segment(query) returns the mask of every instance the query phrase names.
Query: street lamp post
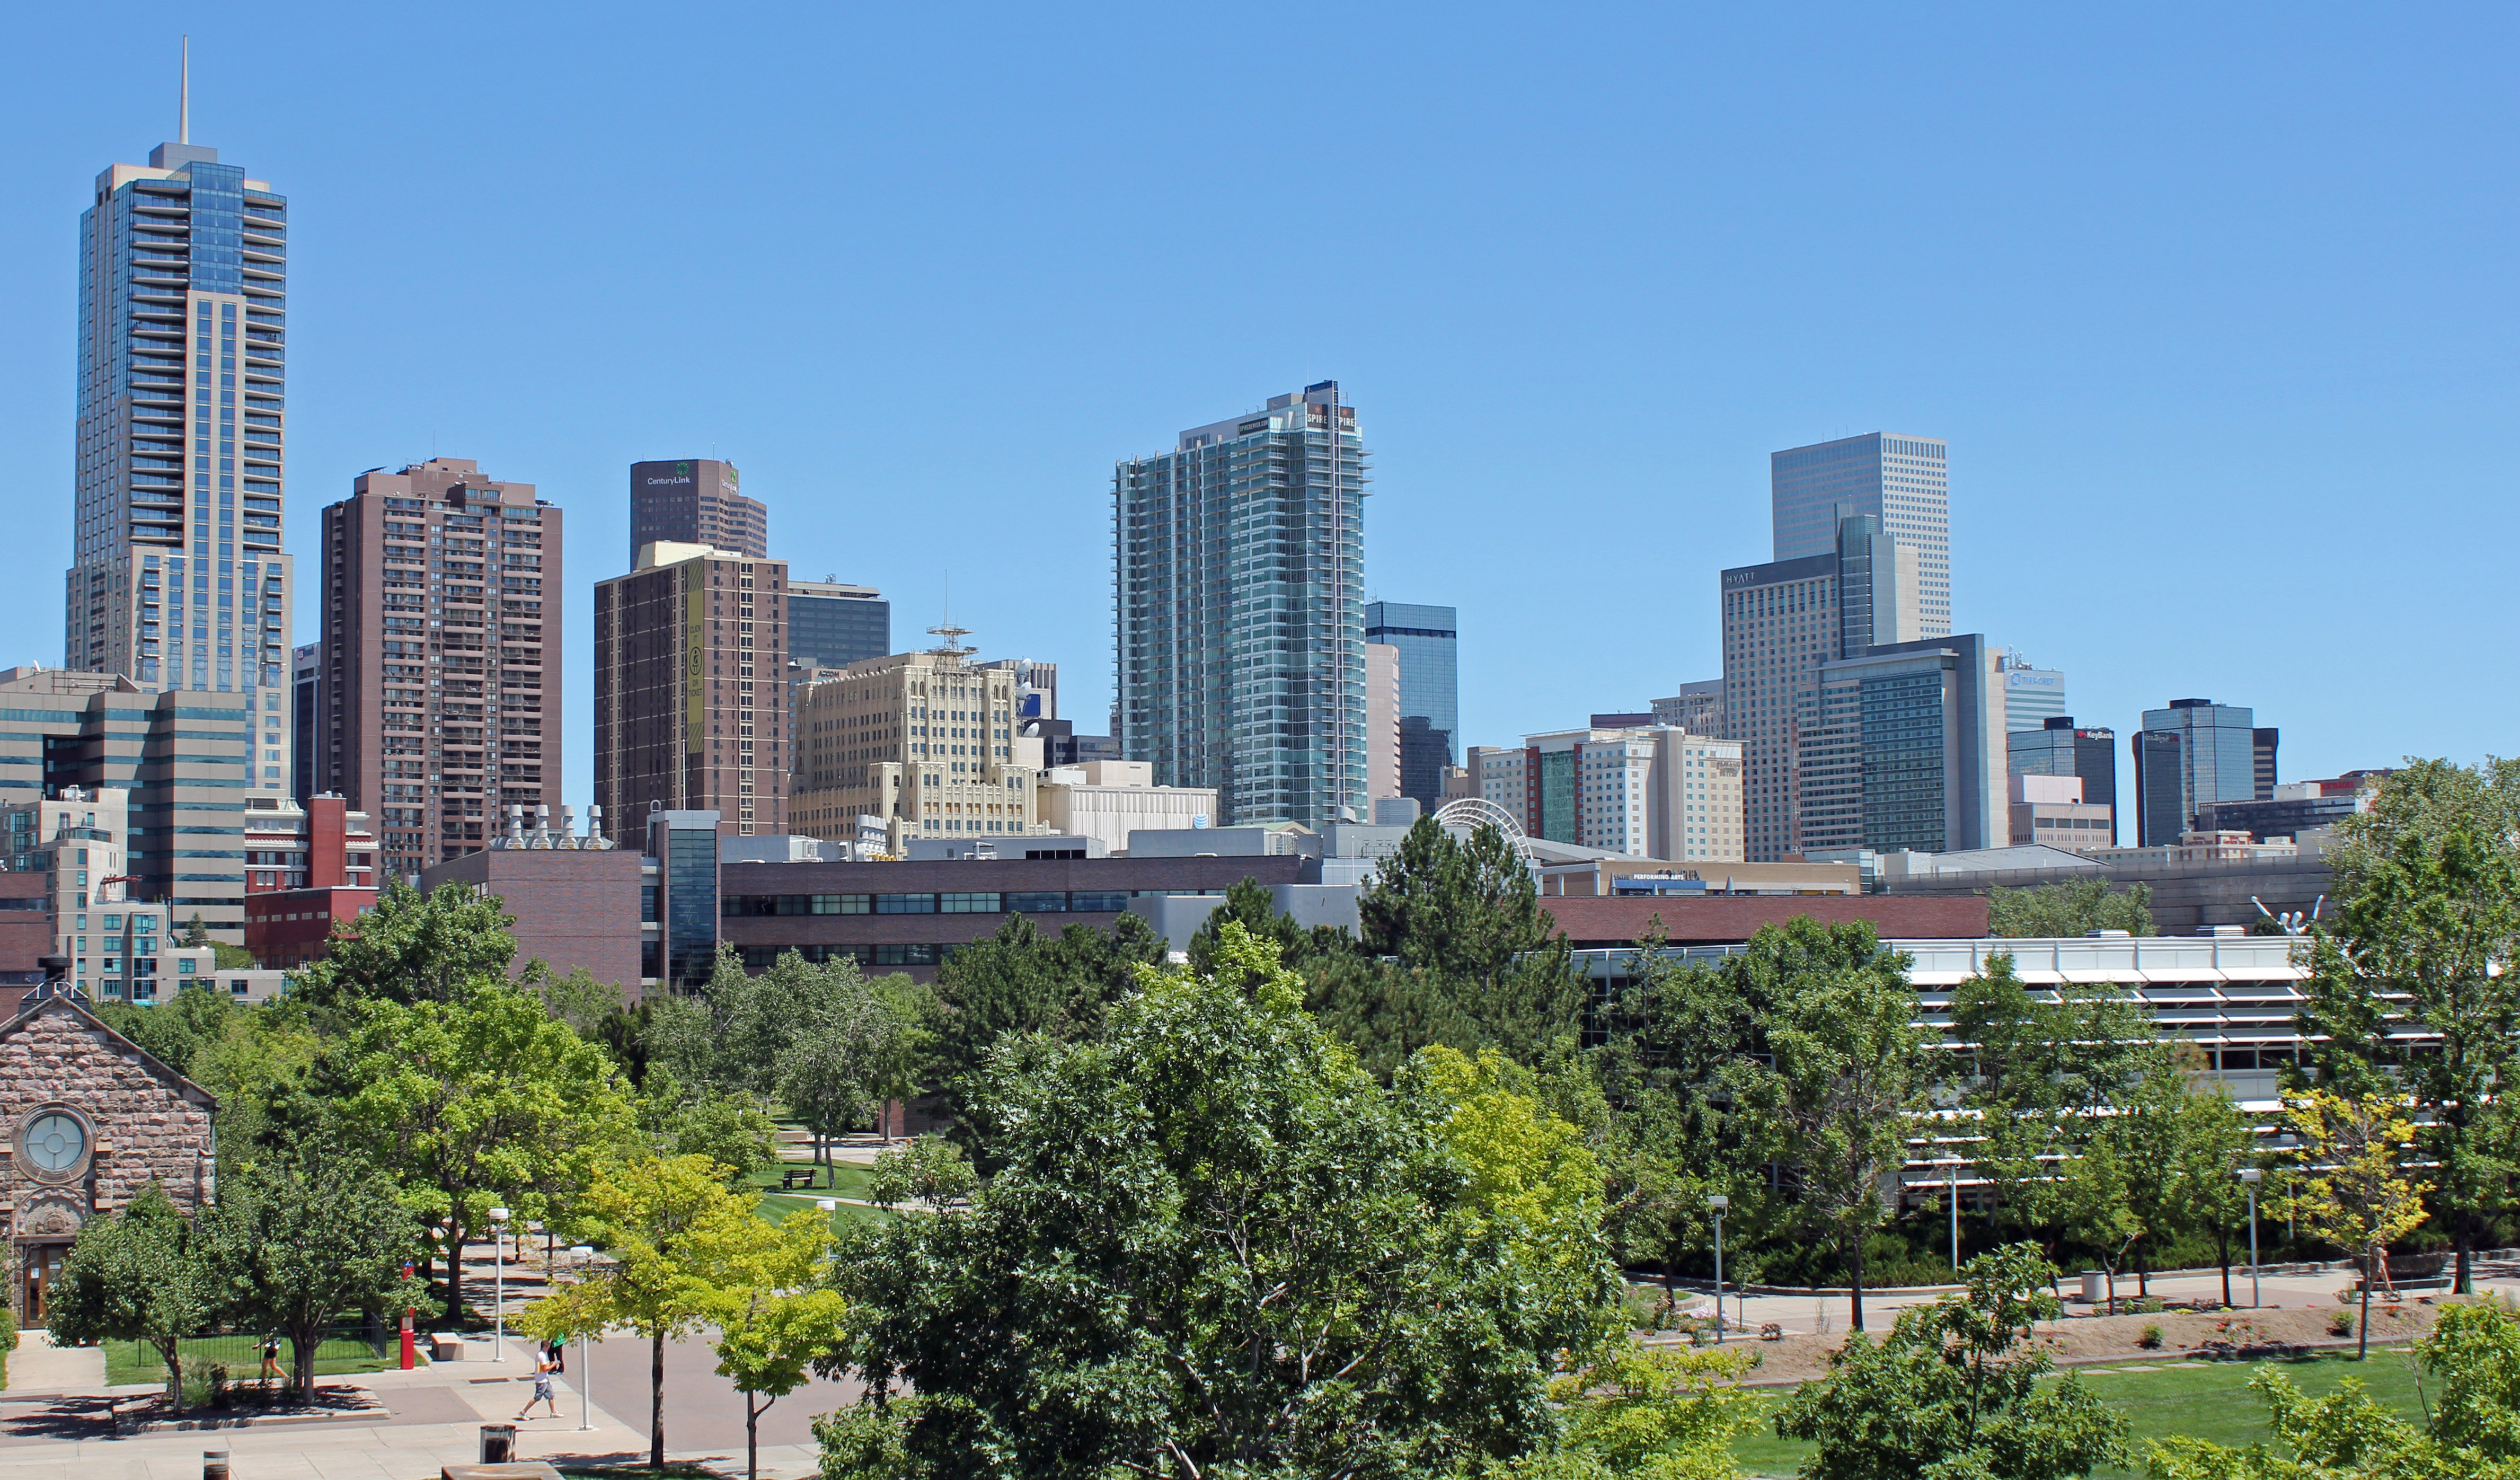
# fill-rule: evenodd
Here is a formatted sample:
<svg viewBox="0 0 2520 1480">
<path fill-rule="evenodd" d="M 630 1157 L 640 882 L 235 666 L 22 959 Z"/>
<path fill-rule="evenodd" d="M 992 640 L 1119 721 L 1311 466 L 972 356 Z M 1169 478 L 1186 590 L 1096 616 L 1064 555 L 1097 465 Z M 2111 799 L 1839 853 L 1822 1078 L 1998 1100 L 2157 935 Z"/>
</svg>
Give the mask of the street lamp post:
<svg viewBox="0 0 2520 1480">
<path fill-rule="evenodd" d="M 1958 1214 L 1957 1186 L 1957 1175 L 1959 1163 L 1958 1158 L 1954 1156 L 1947 1165 L 1947 1178 L 1950 1227 L 1951 1264 L 1956 1273 L 1959 1267 L 1959 1230 Z"/>
<path fill-rule="evenodd" d="M 504 1365 L 506 1358 L 504 1342 L 504 1251 L 505 1228 L 512 1215 L 509 1207 L 497 1206 L 489 1210 L 494 1235 L 494 1360 Z"/>
<path fill-rule="evenodd" d="M 581 1365 L 577 1382 L 581 1397 L 581 1421 L 578 1432 L 589 1432 L 595 1428 L 591 1420 L 591 1334 L 581 1332 Z M 578 1270 L 581 1281 L 594 1257 L 594 1251 L 591 1245 L 573 1245 L 568 1252 L 572 1266 Z"/>
<path fill-rule="evenodd" d="M 1722 1297 L 1724 1284 L 1723 1266 L 1722 1225 L 1725 1212 L 1729 1207 L 1729 1196 L 1719 1193 L 1709 1195 L 1704 1201 L 1713 1216 L 1716 1310 L 1716 1339 L 1720 1345 L 1724 1339 L 1725 1323 L 1722 1308 Z"/>
<path fill-rule="evenodd" d="M 2257 1168 L 2242 1168 L 2237 1173 L 2245 1188 L 2248 1199 L 2250 1237 L 2250 1271 L 2253 1308 L 2257 1308 L 2261 1303 L 2256 1193 L 2263 1175 L 2262 1170 Z"/>
</svg>

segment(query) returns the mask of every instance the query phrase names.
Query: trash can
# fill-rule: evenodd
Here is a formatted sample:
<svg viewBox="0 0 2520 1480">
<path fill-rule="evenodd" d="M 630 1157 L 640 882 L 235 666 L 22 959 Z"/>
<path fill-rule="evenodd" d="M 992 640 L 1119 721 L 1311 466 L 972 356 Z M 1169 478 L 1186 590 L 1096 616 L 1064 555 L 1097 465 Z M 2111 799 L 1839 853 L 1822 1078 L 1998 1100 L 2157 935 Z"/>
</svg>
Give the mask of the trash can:
<svg viewBox="0 0 2520 1480">
<path fill-rule="evenodd" d="M 516 1425 L 512 1423 L 487 1423 L 480 1426 L 480 1463 L 485 1464 L 506 1464 L 514 1461 Z"/>
<path fill-rule="evenodd" d="M 2081 1276 L 2082 1290 L 2081 1297 L 2083 1302 L 2095 1305 L 2100 1303 L 2105 1299 L 2106 1277 L 2103 1271 L 2084 1271 Z"/>
<path fill-rule="evenodd" d="M 203 1451 L 202 1470 L 203 1480 L 229 1480 L 230 1474 L 229 1452 L 224 1450 Z"/>
</svg>

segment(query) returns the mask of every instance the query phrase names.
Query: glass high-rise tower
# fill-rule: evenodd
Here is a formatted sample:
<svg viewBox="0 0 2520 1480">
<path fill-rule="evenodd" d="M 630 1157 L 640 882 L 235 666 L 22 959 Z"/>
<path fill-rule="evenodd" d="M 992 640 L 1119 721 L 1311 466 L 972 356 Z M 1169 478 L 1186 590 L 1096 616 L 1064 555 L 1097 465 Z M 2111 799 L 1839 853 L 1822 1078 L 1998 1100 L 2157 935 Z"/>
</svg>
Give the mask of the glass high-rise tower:
<svg viewBox="0 0 2520 1480">
<path fill-rule="evenodd" d="M 1391 646 L 1398 650 L 1400 795 L 1417 798 L 1428 814 L 1443 805 L 1444 771 L 1458 759 L 1458 626 L 1457 607 L 1374 601 L 1367 605 L 1367 642 Z"/>
<path fill-rule="evenodd" d="M 1917 552 L 1919 598 L 1917 637 L 1930 640 L 1952 633 L 1947 446 L 1942 439 L 1876 432 L 1772 453 L 1773 561 L 1780 561 L 1834 553 L 1840 518 L 1857 515 L 1871 515 L 1898 546 Z"/>
<path fill-rule="evenodd" d="M 287 791 L 292 784 L 290 609 L 293 589 L 290 558 L 283 555 L 287 200 L 179 130 L 179 142 L 158 146 L 146 166 L 116 163 L 101 174 L 80 225 L 74 561 L 66 578 L 66 667 L 124 674 L 145 688 L 246 694 L 257 720 L 246 782 L 252 790 Z"/>
<path fill-rule="evenodd" d="M 1368 466 L 1353 413 L 1334 381 L 1271 398 L 1263 410 L 1183 432 L 1174 451 L 1118 463 L 1113 483 L 1115 607 L 1115 737 L 1124 757 L 1151 762 L 1156 785 L 1217 787 L 1222 821 L 1238 825 L 1291 820 L 1310 827 L 1368 816 L 1366 692 L 1362 528 Z"/>
</svg>

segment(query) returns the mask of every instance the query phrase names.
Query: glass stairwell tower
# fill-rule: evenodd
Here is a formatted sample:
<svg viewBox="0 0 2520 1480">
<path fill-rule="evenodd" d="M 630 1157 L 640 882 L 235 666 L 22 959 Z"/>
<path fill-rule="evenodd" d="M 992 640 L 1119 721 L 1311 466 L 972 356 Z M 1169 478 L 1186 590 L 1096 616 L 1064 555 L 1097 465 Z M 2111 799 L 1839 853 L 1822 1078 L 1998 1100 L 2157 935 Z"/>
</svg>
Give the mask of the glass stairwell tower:
<svg viewBox="0 0 2520 1480">
<path fill-rule="evenodd" d="M 1125 758 L 1151 762 L 1155 785 L 1217 787 L 1221 822 L 1241 826 L 1285 821 L 1312 827 L 1368 817 L 1362 533 L 1368 464 L 1354 417 L 1333 381 L 1271 398 L 1263 410 L 1183 432 L 1172 452 L 1118 463 L 1113 483 L 1116 654 L 1114 735 Z"/>
</svg>

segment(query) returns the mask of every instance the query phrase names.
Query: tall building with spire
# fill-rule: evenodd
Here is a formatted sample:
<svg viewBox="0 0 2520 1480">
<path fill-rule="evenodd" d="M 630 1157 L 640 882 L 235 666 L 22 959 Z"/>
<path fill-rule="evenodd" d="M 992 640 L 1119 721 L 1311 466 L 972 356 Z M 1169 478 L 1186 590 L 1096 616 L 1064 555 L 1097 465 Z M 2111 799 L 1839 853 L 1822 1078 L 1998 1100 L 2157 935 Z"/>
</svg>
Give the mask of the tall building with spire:
<svg viewBox="0 0 2520 1480">
<path fill-rule="evenodd" d="M 1125 758 L 1150 762 L 1155 785 L 1217 788 L 1224 823 L 1294 822 L 1312 827 L 1368 817 L 1366 621 L 1361 537 L 1368 467 L 1354 413 L 1333 381 L 1269 398 L 1264 409 L 1181 432 L 1174 451 L 1119 462 L 1114 472 L 1115 737 Z"/>
<path fill-rule="evenodd" d="M 284 554 L 288 201 L 190 138 L 188 70 L 176 141 L 156 147 L 147 165 L 115 163 L 100 174 L 80 222 L 74 550 L 66 582 L 65 667 L 126 675 L 143 688 L 244 694 L 257 720 L 244 783 L 249 789 L 285 792 L 292 784 L 291 559 Z"/>
</svg>

